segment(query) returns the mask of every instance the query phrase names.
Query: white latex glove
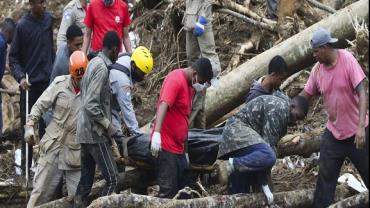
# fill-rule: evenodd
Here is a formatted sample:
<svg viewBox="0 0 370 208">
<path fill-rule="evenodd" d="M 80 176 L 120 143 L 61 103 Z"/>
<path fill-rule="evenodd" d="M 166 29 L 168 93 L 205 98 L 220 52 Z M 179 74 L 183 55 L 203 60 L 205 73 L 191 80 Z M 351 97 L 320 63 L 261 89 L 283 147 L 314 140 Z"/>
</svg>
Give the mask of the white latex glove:
<svg viewBox="0 0 370 208">
<path fill-rule="evenodd" d="M 33 145 L 34 143 L 34 135 L 35 137 L 34 127 L 30 125 L 27 125 L 27 124 L 23 127 L 25 128 L 25 132 L 24 136 L 26 143 Z"/>
<path fill-rule="evenodd" d="M 158 154 L 161 149 L 161 136 L 159 132 L 154 132 L 152 136 L 151 143 L 151 152 L 154 157 L 158 157 Z"/>
<path fill-rule="evenodd" d="M 263 185 L 262 188 L 263 192 L 267 199 L 267 203 L 270 205 L 273 203 L 274 199 L 273 195 L 268 185 Z"/>
</svg>

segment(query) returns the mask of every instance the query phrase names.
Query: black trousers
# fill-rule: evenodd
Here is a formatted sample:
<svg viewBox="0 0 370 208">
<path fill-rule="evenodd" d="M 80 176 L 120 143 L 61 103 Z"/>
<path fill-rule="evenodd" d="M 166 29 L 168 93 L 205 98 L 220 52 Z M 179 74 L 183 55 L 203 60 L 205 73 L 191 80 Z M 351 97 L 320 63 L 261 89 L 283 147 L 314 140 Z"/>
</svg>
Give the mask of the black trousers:
<svg viewBox="0 0 370 208">
<path fill-rule="evenodd" d="M 109 142 L 104 143 L 88 144 L 81 144 L 81 177 L 77 188 L 76 195 L 77 196 L 81 197 L 82 201 L 86 204 L 88 196 L 90 192 L 92 187 L 95 174 L 96 165 L 97 165 L 103 176 L 106 182 L 105 186 L 101 195 L 102 196 L 106 196 L 116 192 L 119 177 L 117 167 L 112 155 L 112 151 L 111 146 Z"/>
<path fill-rule="evenodd" d="M 354 143 L 355 135 L 349 138 L 342 141 L 335 139 L 332 133 L 327 129 L 325 131 L 322 137 L 322 142 L 320 148 L 319 171 L 314 198 L 314 208 L 320 208 L 326 207 L 334 202 L 334 198 L 337 181 L 340 173 L 341 167 L 343 163 L 346 158 L 350 159 L 350 160 L 356 168 L 361 176 L 367 188 L 369 188 L 369 130 L 367 126 L 366 131 L 366 147 L 363 149 L 357 149 Z"/>
<path fill-rule="evenodd" d="M 190 169 L 187 164 L 186 159 L 184 154 L 179 155 L 168 152 L 163 150 L 159 152 L 157 163 L 157 181 L 160 188 L 159 197 L 164 198 L 173 198 L 177 193 L 181 189 L 190 184 L 191 178 L 192 178 Z"/>
<path fill-rule="evenodd" d="M 24 128 L 23 128 L 26 123 L 26 91 L 21 91 L 20 103 L 21 119 L 22 138 L 21 142 L 22 144 L 21 165 L 23 170 L 25 170 L 26 152 L 26 143 L 23 137 L 24 135 Z M 28 112 L 30 113 L 32 107 L 36 102 L 37 100 L 49 85 L 49 84 L 48 80 L 47 82 L 38 83 L 34 83 L 30 86 L 29 93 L 28 97 L 29 97 L 28 103 L 29 105 L 29 110 Z M 39 136 L 41 139 L 45 132 L 45 126 L 44 122 L 42 118 L 40 118 L 39 123 Z M 31 145 L 28 145 L 29 149 L 28 155 L 29 157 L 28 164 L 29 168 L 31 167 L 33 154 L 32 147 Z"/>
</svg>

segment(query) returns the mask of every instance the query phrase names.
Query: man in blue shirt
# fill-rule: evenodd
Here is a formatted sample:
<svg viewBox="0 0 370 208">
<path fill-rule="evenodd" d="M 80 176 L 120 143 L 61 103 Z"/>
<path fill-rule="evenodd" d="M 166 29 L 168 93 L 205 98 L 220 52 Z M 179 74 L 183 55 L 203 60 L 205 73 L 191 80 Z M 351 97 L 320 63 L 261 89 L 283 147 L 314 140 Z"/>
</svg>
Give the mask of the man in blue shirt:
<svg viewBox="0 0 370 208">
<path fill-rule="evenodd" d="M 81 50 L 83 41 L 83 33 L 81 29 L 76 25 L 72 25 L 67 29 L 66 34 L 67 42 L 65 43 L 61 43 L 57 51 L 56 57 L 51 74 L 50 79 L 50 84 L 54 79 L 55 77 L 63 75 L 68 75 L 69 73 L 69 60 L 70 56 L 73 52 L 77 50 Z"/>
<path fill-rule="evenodd" d="M 9 55 L 9 63 L 11 71 L 15 79 L 20 83 L 21 95 L 21 100 L 20 104 L 21 108 L 21 125 L 24 126 L 26 121 L 26 90 L 28 90 L 29 96 L 29 109 L 31 109 L 33 105 L 46 88 L 48 87 L 50 74 L 55 56 L 53 45 L 53 19 L 50 13 L 45 11 L 46 4 L 46 0 L 29 0 L 30 5 L 30 9 L 20 20 L 16 28 Z M 39 136 L 42 137 L 45 131 L 45 126 L 43 120 L 40 118 L 39 125 Z M 24 167 L 25 157 L 25 143 L 22 139 L 22 167 Z M 29 151 L 29 165 L 31 165 L 32 159 L 32 151 Z M 26 80 L 26 72 L 29 78 L 28 83 Z"/>
<path fill-rule="evenodd" d="M 277 56 L 273 57 L 270 62 L 268 66 L 268 74 L 257 79 L 253 81 L 253 83 L 249 92 L 247 96 L 246 97 L 246 103 L 259 96 L 264 95 L 275 95 L 283 93 L 279 90 L 280 86 L 288 74 L 288 68 L 287 64 L 283 58 L 281 56 L 277 55 Z"/>
<path fill-rule="evenodd" d="M 2 23 L 0 27 L 0 81 L 1 81 L 5 71 L 6 65 L 7 45 L 7 44 L 11 43 L 14 31 L 16 26 L 14 21 L 10 18 L 6 18 Z M 2 119 L 2 108 L 0 107 L 0 136 L 2 135 L 3 120 Z M 1 102 L 2 102 L 1 98 L 1 94 L 0 97 L 0 105 L 1 107 Z"/>
</svg>

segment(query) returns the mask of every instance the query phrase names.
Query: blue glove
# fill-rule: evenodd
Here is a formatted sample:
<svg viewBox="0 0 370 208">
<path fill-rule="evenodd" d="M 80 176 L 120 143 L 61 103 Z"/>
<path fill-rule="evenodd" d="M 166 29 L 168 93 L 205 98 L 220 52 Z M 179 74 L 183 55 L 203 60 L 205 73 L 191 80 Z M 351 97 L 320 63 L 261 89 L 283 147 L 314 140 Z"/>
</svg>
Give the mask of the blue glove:
<svg viewBox="0 0 370 208">
<path fill-rule="evenodd" d="M 204 33 L 204 27 L 208 22 L 208 20 L 203 16 L 199 16 L 194 28 L 193 33 L 196 37 L 202 36 Z"/>
</svg>

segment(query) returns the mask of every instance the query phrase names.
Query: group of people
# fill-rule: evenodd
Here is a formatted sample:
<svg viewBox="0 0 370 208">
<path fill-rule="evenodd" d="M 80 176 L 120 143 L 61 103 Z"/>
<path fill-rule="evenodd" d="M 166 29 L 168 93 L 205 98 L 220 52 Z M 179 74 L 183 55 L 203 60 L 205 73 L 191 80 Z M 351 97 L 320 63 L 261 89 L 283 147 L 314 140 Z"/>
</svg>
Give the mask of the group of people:
<svg viewBox="0 0 370 208">
<path fill-rule="evenodd" d="M 21 121 L 24 126 L 24 138 L 22 146 L 22 163 L 24 171 L 29 168 L 24 166 L 26 157 L 32 161 L 32 150 L 27 157 L 24 150 L 27 144 L 31 148 L 37 142 L 40 148 L 36 171 L 33 180 L 33 189 L 27 207 L 33 207 L 47 202 L 61 196 L 64 180 L 69 195 L 74 197 L 73 203 L 75 207 L 85 207 L 89 201 L 89 197 L 97 165 L 106 182 L 102 197 L 116 192 L 119 179 L 118 170 L 113 154 L 116 144 L 122 144 L 126 134 L 134 136 L 141 134 L 132 103 L 132 89 L 135 83 L 140 82 L 153 70 L 154 62 L 150 50 L 143 46 L 133 49 L 128 36 L 130 21 L 128 6 L 123 0 L 73 0 L 65 7 L 57 38 L 57 50 L 55 56 L 51 14 L 45 11 L 46 0 L 30 0 L 30 10 L 16 23 L 7 17 L 0 26 L 0 79 L 5 69 L 7 45 L 10 44 L 9 59 L 10 71 L 21 87 Z M 267 198 L 268 203 L 273 203 L 272 185 L 268 183 L 271 170 L 276 160 L 276 147 L 278 142 L 286 133 L 289 126 L 306 117 L 311 97 L 321 93 L 329 118 L 320 151 L 320 166 L 313 207 L 326 207 L 333 203 L 336 181 L 345 158 L 350 158 L 368 188 L 368 126 L 367 97 L 364 84 L 365 75 L 355 58 L 347 50 L 335 49 L 333 45 L 336 41 L 326 29 L 320 28 L 313 35 L 311 42 L 314 56 L 318 62 L 313 68 L 307 84 L 301 94 L 291 99 L 278 89 L 288 74 L 288 67 L 283 57 L 278 55 L 272 58 L 268 67 L 268 74 L 255 80 L 246 99 L 246 106 L 226 122 L 219 148 L 217 172 L 220 183 L 227 186 L 230 194 L 250 192 L 250 186 L 257 183 Z M 187 0 L 183 23 L 186 34 L 186 48 L 189 67 L 172 70 L 166 77 L 161 89 L 150 139 L 150 151 L 156 162 L 157 182 L 159 186 L 159 197 L 172 198 L 189 182 L 191 166 L 187 152 L 187 137 L 189 128 L 205 128 L 206 123 L 204 113 L 207 88 L 211 86 L 217 87 L 221 66 L 216 50 L 212 28 L 212 1 Z M 35 129 L 38 129 L 39 142 L 35 141 Z M 29 109 L 25 109 L 27 93 Z M 127 126 L 128 132 L 122 130 L 123 125 Z"/>
<path fill-rule="evenodd" d="M 269 66 L 269 74 L 254 81 L 250 91 L 246 98 L 246 106 L 227 121 L 223 134 L 223 141 L 220 146 L 219 158 L 225 160 L 218 165 L 219 183 L 229 186 L 229 193 L 249 193 L 251 185 L 259 184 L 269 203 L 273 202 L 273 195 L 270 189 L 269 174 L 276 160 L 276 149 L 278 141 L 286 134 L 287 126 L 293 124 L 298 120 L 302 120 L 308 112 L 308 103 L 314 95 L 319 95 L 323 96 L 323 105 L 328 115 L 328 119 L 320 147 L 319 169 L 314 199 L 313 207 L 318 208 L 327 207 L 334 202 L 334 195 L 338 177 L 344 160 L 348 158 L 357 169 L 366 187 L 369 188 L 369 143 L 367 101 L 365 82 L 366 77 L 361 67 L 352 54 L 344 49 L 336 49 L 334 44 L 338 39 L 332 38 L 329 31 L 323 28 L 317 28 L 311 39 L 311 45 L 314 57 L 317 61 L 302 92 L 296 98 L 290 99 L 277 90 L 287 74 L 287 65 L 281 57 L 277 56 L 272 59 Z"/>
</svg>

